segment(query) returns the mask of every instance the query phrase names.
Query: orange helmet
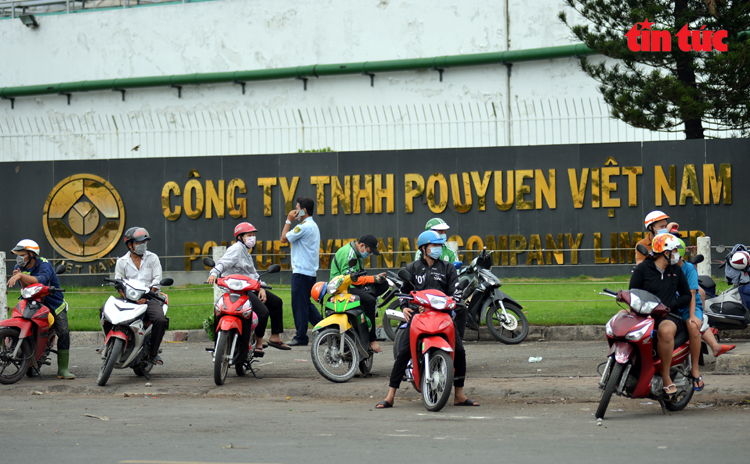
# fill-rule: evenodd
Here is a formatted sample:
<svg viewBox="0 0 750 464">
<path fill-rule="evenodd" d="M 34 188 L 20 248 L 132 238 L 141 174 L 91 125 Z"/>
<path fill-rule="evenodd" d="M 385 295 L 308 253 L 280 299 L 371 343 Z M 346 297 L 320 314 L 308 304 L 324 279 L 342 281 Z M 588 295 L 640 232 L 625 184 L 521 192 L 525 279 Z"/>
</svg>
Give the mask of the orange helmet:
<svg viewBox="0 0 750 464">
<path fill-rule="evenodd" d="M 322 304 L 327 292 L 328 282 L 317 282 L 313 287 L 311 292 L 311 296 L 314 300 L 320 304 Z"/>
<path fill-rule="evenodd" d="M 661 253 L 672 250 L 677 250 L 682 247 L 680 240 L 676 237 L 670 234 L 659 234 L 653 239 L 652 244 L 652 249 L 654 253 Z"/>
</svg>

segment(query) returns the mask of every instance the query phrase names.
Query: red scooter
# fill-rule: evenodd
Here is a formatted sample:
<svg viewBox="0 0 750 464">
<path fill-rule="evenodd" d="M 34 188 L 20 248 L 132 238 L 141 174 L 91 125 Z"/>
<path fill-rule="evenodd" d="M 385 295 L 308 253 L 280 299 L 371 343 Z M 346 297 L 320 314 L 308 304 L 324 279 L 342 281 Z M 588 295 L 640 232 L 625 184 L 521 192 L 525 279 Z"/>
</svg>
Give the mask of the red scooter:
<svg viewBox="0 0 750 464">
<path fill-rule="evenodd" d="M 691 362 L 688 336 L 687 331 L 682 331 L 675 337 L 673 357 L 671 363 L 670 376 L 677 389 L 676 393 L 669 395 L 663 391 L 664 384 L 661 374 L 661 362 L 657 355 L 655 338 L 656 333 L 655 318 L 664 318 L 670 311 L 654 294 L 638 289 L 614 291 L 605 289 L 601 294 L 616 298 L 618 303 L 622 302 L 629 306 L 629 312 L 618 312 L 606 325 L 606 335 L 610 348 L 606 365 L 599 384 L 603 392 L 595 417 L 599 419 L 603 419 L 613 393 L 630 398 L 649 398 L 659 402 L 665 414 L 667 410 L 680 411 L 688 405 L 694 393 L 691 380 Z"/>
<path fill-rule="evenodd" d="M 217 320 L 216 329 L 217 333 L 215 347 L 206 349 L 213 352 L 214 378 L 216 385 L 221 385 L 225 382 L 229 366 L 233 365 L 238 376 L 244 376 L 248 369 L 254 377 L 259 378 L 251 364 L 257 361 L 254 355 L 256 343 L 254 332 L 258 322 L 257 315 L 252 309 L 252 304 L 247 295 L 251 292 L 258 292 L 261 288 L 272 289 L 260 282 L 243 275 L 233 274 L 217 279 L 217 285 L 227 290 L 215 304 L 214 311 Z M 236 346 L 242 335 L 242 319 L 252 319 L 252 332 L 247 355 L 244 362 L 238 361 L 243 351 Z M 277 264 L 273 264 L 267 271 L 260 275 L 279 272 L 281 267 Z M 210 257 L 202 259 L 206 266 L 214 267 L 215 263 Z"/>
<path fill-rule="evenodd" d="M 415 389 L 422 393 L 423 403 L 427 410 L 435 412 L 441 410 L 449 400 L 454 378 L 455 329 L 451 313 L 456 307 L 456 301 L 442 292 L 430 289 L 431 290 L 411 291 L 408 295 L 400 293 L 399 298 L 419 307 L 419 312 L 412 316 L 410 336 L 411 359 L 406 371 L 406 379 L 411 381 Z M 401 270 L 398 275 L 407 283 L 412 278 L 407 271 Z"/>
<path fill-rule="evenodd" d="M 36 283 L 21 289 L 20 300 L 13 310 L 11 318 L 0 322 L 0 384 L 12 384 L 20 380 L 25 373 L 30 376 L 40 375 L 39 369 L 43 365 L 50 365 L 48 358 L 56 339 L 55 329 L 51 326 L 55 318 L 47 306 L 42 303 L 43 296 L 64 290 L 60 288 L 51 287 Z M 64 273 L 65 266 L 60 264 L 55 271 L 58 275 Z"/>
</svg>

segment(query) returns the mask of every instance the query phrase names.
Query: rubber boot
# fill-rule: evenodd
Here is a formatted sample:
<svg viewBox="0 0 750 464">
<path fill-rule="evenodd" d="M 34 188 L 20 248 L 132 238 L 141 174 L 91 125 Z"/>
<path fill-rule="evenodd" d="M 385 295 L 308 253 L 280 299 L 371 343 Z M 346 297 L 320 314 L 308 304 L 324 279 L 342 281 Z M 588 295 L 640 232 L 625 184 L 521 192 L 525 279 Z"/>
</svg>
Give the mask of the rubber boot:
<svg viewBox="0 0 750 464">
<path fill-rule="evenodd" d="M 75 379 L 75 375 L 74 375 L 68 371 L 69 359 L 69 350 L 58 350 L 57 356 L 58 364 L 57 378 L 62 379 L 70 380 Z"/>
</svg>

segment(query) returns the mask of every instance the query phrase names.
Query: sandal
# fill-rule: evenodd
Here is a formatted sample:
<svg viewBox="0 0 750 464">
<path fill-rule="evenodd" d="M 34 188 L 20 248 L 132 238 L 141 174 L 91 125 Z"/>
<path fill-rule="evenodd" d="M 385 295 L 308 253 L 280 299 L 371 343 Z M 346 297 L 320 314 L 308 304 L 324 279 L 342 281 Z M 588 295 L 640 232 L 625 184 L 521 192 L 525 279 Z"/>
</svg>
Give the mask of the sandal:
<svg viewBox="0 0 750 464">
<path fill-rule="evenodd" d="M 263 350 L 259 349 L 255 349 L 253 353 L 255 353 L 252 355 L 256 358 L 260 358 L 264 357 L 265 352 Z"/>
<path fill-rule="evenodd" d="M 385 400 L 382 401 L 376 405 L 376 409 L 381 409 L 392 408 L 393 406 L 394 405 L 390 403 Z"/>
<path fill-rule="evenodd" d="M 720 351 L 719 352 L 715 357 L 721 356 L 721 355 L 726 353 L 736 348 L 736 345 L 721 345 Z"/>
<path fill-rule="evenodd" d="M 691 376 L 692 382 L 693 387 L 694 391 L 699 392 L 703 390 L 705 386 L 705 384 L 701 375 L 700 374 L 697 378 Z M 704 385 L 699 385 L 699 383 L 704 383 L 702 384 Z"/>
<path fill-rule="evenodd" d="M 675 384 L 673 383 L 669 385 L 664 387 L 663 386 L 664 393 L 667 395 L 672 395 L 677 393 L 677 389 Z M 674 389 L 673 391 L 671 390 Z"/>
</svg>

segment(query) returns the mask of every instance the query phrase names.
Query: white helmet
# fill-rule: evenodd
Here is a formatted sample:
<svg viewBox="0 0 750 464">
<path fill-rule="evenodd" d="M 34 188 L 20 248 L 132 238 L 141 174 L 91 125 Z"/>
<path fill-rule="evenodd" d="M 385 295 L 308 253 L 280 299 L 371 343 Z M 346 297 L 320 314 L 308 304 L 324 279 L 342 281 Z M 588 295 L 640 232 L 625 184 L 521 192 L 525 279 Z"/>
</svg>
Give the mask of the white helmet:
<svg viewBox="0 0 750 464">
<path fill-rule="evenodd" d="M 669 216 L 665 213 L 659 210 L 655 210 L 647 214 L 644 221 L 646 229 L 647 229 L 653 224 L 661 220 L 669 219 Z"/>
<path fill-rule="evenodd" d="M 736 251 L 731 257 L 730 261 L 730 265 L 734 268 L 738 270 L 743 270 L 747 268 L 750 264 L 750 254 L 746 251 Z"/>
<path fill-rule="evenodd" d="M 23 250 L 35 253 L 38 257 L 40 254 L 40 249 L 39 245 L 35 241 L 28 239 L 24 239 L 19 242 L 11 251 L 15 254 L 19 251 L 23 251 Z"/>
</svg>

